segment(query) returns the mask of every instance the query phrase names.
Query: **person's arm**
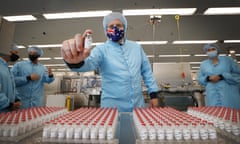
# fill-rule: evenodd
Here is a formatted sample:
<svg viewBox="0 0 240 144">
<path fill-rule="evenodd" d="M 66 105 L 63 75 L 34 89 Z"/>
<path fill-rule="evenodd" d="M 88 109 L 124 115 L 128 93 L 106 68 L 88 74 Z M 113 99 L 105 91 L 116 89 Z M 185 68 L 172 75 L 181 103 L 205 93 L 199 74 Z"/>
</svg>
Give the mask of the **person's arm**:
<svg viewBox="0 0 240 144">
<path fill-rule="evenodd" d="M 228 83 L 234 85 L 239 85 L 240 83 L 240 69 L 237 63 L 235 62 L 234 61 L 231 57 L 226 57 L 226 59 L 230 67 L 231 71 L 230 73 L 226 73 L 226 72 L 222 74 L 220 75 L 222 75 L 222 79 L 223 79 Z"/>
<path fill-rule="evenodd" d="M 142 58 L 141 73 L 143 77 L 144 83 L 146 85 L 148 92 L 149 95 L 151 100 L 150 99 L 151 105 L 151 106 L 155 107 L 159 106 L 159 98 L 160 98 L 159 90 L 154 77 L 152 71 L 150 63 L 146 55 L 142 49 L 141 48 Z M 162 105 L 164 104 L 160 104 L 161 105 Z"/>
<path fill-rule="evenodd" d="M 206 86 L 209 80 L 209 76 L 204 73 L 204 64 L 201 64 L 200 67 L 198 74 L 198 83 L 202 85 Z"/>
<path fill-rule="evenodd" d="M 10 101 L 4 92 L 0 90 L 0 110 L 5 109 L 10 106 Z"/>
<path fill-rule="evenodd" d="M 15 83 L 17 87 L 20 86 L 27 84 L 30 79 L 31 81 L 31 76 L 30 75 L 22 76 L 18 73 L 20 73 L 20 67 L 21 69 L 20 63 L 15 63 L 17 64 L 14 64 L 11 70 L 14 76 Z"/>
</svg>

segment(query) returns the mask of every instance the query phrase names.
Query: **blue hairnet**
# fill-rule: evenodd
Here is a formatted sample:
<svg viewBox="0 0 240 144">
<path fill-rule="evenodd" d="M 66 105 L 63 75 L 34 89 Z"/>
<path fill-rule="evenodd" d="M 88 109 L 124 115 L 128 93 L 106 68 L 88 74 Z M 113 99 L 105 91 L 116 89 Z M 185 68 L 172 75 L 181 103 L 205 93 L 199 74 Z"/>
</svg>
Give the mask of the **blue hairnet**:
<svg viewBox="0 0 240 144">
<path fill-rule="evenodd" d="M 34 47 L 29 47 L 28 49 L 28 53 L 31 51 L 37 52 L 37 53 L 40 57 L 43 56 L 43 52 L 42 49 L 41 49 L 37 47 L 33 46 Z"/>
<path fill-rule="evenodd" d="M 203 48 L 204 52 L 207 52 L 208 49 L 213 47 L 217 49 L 218 53 L 219 51 L 219 46 L 216 44 L 211 43 L 209 44 L 205 44 Z"/>
<path fill-rule="evenodd" d="M 19 50 L 19 49 L 16 44 L 12 44 L 10 50 L 11 51 L 15 51 L 13 50 L 17 51 Z"/>
<path fill-rule="evenodd" d="M 126 34 L 127 26 L 127 20 L 126 19 L 121 13 L 117 12 L 113 12 L 107 15 L 103 18 L 103 25 L 105 36 L 106 34 L 106 32 L 108 23 L 109 23 L 114 20 L 117 19 L 121 21 L 123 23 L 124 27 L 124 31 Z"/>
</svg>

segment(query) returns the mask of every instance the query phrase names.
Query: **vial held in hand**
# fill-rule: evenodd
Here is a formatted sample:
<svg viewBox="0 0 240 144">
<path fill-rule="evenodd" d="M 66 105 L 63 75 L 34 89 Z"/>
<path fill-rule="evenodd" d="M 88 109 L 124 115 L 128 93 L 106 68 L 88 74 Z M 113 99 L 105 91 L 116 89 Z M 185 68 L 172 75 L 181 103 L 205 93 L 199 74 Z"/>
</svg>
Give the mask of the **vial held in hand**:
<svg viewBox="0 0 240 144">
<path fill-rule="evenodd" d="M 87 33 L 85 39 L 84 46 L 85 48 L 89 48 L 90 50 L 92 43 L 92 37 L 91 33 Z"/>
</svg>

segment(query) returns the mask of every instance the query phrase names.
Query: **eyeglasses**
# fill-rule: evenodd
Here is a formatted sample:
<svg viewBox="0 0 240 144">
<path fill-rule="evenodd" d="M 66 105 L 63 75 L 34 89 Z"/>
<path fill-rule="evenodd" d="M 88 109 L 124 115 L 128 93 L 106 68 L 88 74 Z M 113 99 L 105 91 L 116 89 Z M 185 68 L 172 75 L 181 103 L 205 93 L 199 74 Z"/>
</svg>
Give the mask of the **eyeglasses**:
<svg viewBox="0 0 240 144">
<path fill-rule="evenodd" d="M 116 27 L 120 29 L 125 27 L 121 24 L 114 24 L 112 25 L 107 26 L 107 28 L 112 29 L 115 27 Z"/>
</svg>

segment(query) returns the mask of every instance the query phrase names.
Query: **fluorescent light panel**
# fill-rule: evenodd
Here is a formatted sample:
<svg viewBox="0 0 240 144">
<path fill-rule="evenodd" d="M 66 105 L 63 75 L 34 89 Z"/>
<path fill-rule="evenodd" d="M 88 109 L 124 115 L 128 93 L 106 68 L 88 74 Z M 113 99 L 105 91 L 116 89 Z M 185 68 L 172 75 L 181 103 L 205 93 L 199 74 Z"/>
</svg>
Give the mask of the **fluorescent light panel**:
<svg viewBox="0 0 240 144">
<path fill-rule="evenodd" d="M 112 12 L 113 11 L 107 10 L 104 10 L 100 11 L 94 11 L 78 12 L 71 12 L 55 13 L 47 13 L 42 15 L 47 19 L 63 19 L 78 18 L 94 17 L 101 17 L 106 15 Z"/>
<path fill-rule="evenodd" d="M 240 43 L 240 40 L 224 40 L 224 43 Z"/>
<path fill-rule="evenodd" d="M 37 46 L 35 47 L 44 48 L 57 47 L 62 47 L 62 44 L 46 44 L 44 45 L 28 45 L 28 47 Z"/>
<path fill-rule="evenodd" d="M 240 7 L 220 7 L 218 8 L 208 8 L 204 13 L 204 15 L 229 15 L 240 14 Z"/>
<path fill-rule="evenodd" d="M 191 55 L 158 55 L 158 57 L 189 57 Z"/>
<path fill-rule="evenodd" d="M 176 40 L 178 41 L 173 41 L 173 44 L 200 44 L 211 43 L 215 43 L 218 41 L 216 40 L 186 40 L 188 41 L 180 40 Z"/>
<path fill-rule="evenodd" d="M 198 8 L 171 8 L 167 9 L 135 9 L 127 10 L 123 10 L 123 15 L 129 16 L 144 15 L 193 15 L 197 9 Z"/>
<path fill-rule="evenodd" d="M 139 44 L 144 45 L 160 45 L 158 44 L 162 45 L 160 44 L 166 44 L 169 42 L 167 41 L 135 41 Z"/>
<path fill-rule="evenodd" d="M 35 17 L 31 15 L 21 15 L 17 16 L 4 16 L 2 17 L 8 21 L 14 22 L 19 21 L 32 21 L 37 20 L 36 17 Z"/>
</svg>

